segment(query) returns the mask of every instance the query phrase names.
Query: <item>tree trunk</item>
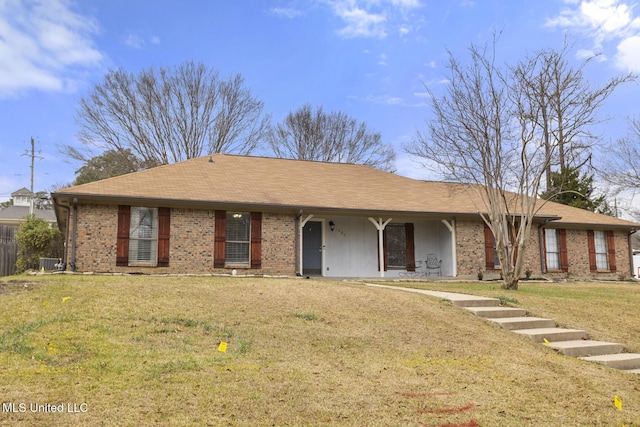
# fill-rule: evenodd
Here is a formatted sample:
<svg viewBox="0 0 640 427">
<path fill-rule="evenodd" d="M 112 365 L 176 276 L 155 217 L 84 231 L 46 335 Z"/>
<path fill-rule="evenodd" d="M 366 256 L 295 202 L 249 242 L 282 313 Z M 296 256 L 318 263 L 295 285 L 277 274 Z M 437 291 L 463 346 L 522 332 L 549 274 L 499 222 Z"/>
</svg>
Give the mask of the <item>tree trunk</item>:
<svg viewBox="0 0 640 427">
<path fill-rule="evenodd" d="M 518 288 L 519 278 L 515 275 L 513 273 L 503 274 L 503 283 L 501 286 L 502 289 L 511 290 L 518 290 Z"/>
</svg>

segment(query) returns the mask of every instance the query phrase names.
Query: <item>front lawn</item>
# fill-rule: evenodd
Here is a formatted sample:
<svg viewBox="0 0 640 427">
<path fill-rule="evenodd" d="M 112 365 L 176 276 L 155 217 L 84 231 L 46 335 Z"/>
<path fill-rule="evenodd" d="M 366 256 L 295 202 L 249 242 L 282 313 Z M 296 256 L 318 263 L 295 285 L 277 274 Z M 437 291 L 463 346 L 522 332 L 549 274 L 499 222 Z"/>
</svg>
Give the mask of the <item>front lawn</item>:
<svg viewBox="0 0 640 427">
<path fill-rule="evenodd" d="M 640 377 L 570 358 L 504 330 L 440 299 L 413 293 L 366 287 L 361 284 L 325 280 L 246 278 L 48 275 L 5 278 L 0 281 L 0 388 L 2 425 L 93 426 L 99 425 L 362 426 L 640 426 Z M 640 350 L 637 316 L 637 284 L 535 285 L 522 284 L 520 291 L 507 294 L 523 307 Z M 492 289 L 489 284 L 411 283 L 437 290 L 462 291 L 492 296 L 506 291 Z M 622 401 L 622 411 L 613 406 L 614 395 Z M 615 323 L 615 319 L 627 317 L 629 321 Z M 554 289 L 571 292 L 554 295 Z"/>
</svg>

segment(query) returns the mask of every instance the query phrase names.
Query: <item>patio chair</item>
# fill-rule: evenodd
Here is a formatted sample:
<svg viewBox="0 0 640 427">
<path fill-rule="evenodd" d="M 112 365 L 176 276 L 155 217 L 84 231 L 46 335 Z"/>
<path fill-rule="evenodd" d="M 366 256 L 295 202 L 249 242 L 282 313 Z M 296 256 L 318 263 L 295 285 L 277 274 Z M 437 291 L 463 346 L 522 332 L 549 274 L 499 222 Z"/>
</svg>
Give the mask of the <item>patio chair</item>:
<svg viewBox="0 0 640 427">
<path fill-rule="evenodd" d="M 432 273 L 439 276 L 441 275 L 441 268 L 442 260 L 439 260 L 436 254 L 428 254 L 425 263 L 425 275 L 430 276 Z"/>
</svg>

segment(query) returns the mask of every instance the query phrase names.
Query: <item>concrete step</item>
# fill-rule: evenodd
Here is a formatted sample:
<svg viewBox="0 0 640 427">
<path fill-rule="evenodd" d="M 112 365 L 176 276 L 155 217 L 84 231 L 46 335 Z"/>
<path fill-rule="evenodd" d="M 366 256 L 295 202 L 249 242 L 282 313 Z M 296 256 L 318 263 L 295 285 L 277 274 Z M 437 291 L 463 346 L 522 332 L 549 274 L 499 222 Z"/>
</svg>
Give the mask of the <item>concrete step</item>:
<svg viewBox="0 0 640 427">
<path fill-rule="evenodd" d="M 545 339 L 550 342 L 587 339 L 587 333 L 583 330 L 568 329 L 554 327 L 550 328 L 543 328 L 527 329 L 515 330 L 512 332 L 526 336 L 538 343 L 543 343 Z"/>
<path fill-rule="evenodd" d="M 622 344 L 590 340 L 571 340 L 567 341 L 550 342 L 549 346 L 567 356 L 576 357 L 596 356 L 610 354 L 614 354 L 622 352 L 624 348 Z"/>
<path fill-rule="evenodd" d="M 461 294 L 458 296 L 448 298 L 454 305 L 462 307 L 498 307 L 501 303 L 499 299 L 494 298 L 482 297 Z"/>
<path fill-rule="evenodd" d="M 625 372 L 637 374 L 640 374 L 640 369 L 632 369 L 628 370 L 625 370 Z"/>
<path fill-rule="evenodd" d="M 522 317 L 526 315 L 526 310 L 517 308 L 499 307 L 466 307 L 466 309 L 483 318 L 499 318 L 518 317 Z"/>
<path fill-rule="evenodd" d="M 581 360 L 584 360 L 598 363 L 612 368 L 624 370 L 633 370 L 640 369 L 640 354 L 630 353 L 620 353 L 618 354 L 613 354 L 596 356 L 580 357 Z"/>
<path fill-rule="evenodd" d="M 531 317 L 512 317 L 510 318 L 493 318 L 487 319 L 498 324 L 503 328 L 512 331 L 525 329 L 548 328 L 552 328 L 556 326 L 555 321 L 550 319 Z"/>
</svg>

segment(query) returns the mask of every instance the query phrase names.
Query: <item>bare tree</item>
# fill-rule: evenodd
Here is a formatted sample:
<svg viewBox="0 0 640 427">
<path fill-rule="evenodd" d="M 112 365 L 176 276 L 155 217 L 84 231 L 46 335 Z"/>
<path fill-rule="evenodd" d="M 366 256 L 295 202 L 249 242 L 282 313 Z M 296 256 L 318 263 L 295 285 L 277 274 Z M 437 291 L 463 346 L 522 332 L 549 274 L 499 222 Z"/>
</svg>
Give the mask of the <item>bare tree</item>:
<svg viewBox="0 0 640 427">
<path fill-rule="evenodd" d="M 481 216 L 493 234 L 502 271 L 504 289 L 516 289 L 524 266 L 525 255 L 535 215 L 544 202 L 537 197 L 544 182 L 546 173 L 562 153 L 565 159 L 574 156 L 579 146 L 572 145 L 570 136 L 581 135 L 584 127 L 594 119 L 584 119 L 594 114 L 603 98 L 583 108 L 592 110 L 581 113 L 578 118 L 566 119 L 558 123 L 557 111 L 567 114 L 575 97 L 563 95 L 562 77 L 548 71 L 561 71 L 553 62 L 558 60 L 558 55 L 551 51 L 542 51 L 512 67 L 496 65 L 496 40 L 490 48 L 471 45 L 470 50 L 470 65 L 464 66 L 449 52 L 449 84 L 443 96 L 437 96 L 428 87 L 434 117 L 428 121 L 428 133 L 419 132 L 407 151 L 424 159 L 424 164 L 443 174 L 445 178 L 467 184 L 467 189 Z M 560 58 L 567 52 L 561 51 Z"/>
<path fill-rule="evenodd" d="M 174 68 L 149 68 L 135 75 L 121 69 L 107 73 L 102 83 L 95 86 L 91 93 L 81 100 L 77 114 L 80 141 L 91 147 L 98 147 L 103 151 L 112 150 L 123 153 L 129 149 L 146 164 L 166 164 L 217 152 L 248 154 L 256 148 L 261 137 L 268 127 L 269 118 L 262 115 L 263 103 L 255 99 L 245 87 L 243 78 L 238 75 L 227 80 L 221 78 L 216 70 L 207 67 L 201 63 L 186 62 Z M 68 145 L 65 150 L 71 157 L 87 159 L 91 157 Z"/>
<path fill-rule="evenodd" d="M 600 123 L 597 113 L 605 101 L 618 86 L 635 79 L 635 75 L 629 74 L 614 77 L 601 86 L 592 87 L 584 76 L 583 70 L 595 57 L 591 57 L 584 61 L 576 68 L 570 65 L 567 58 L 570 52 L 570 45 L 565 41 L 562 50 L 545 49 L 538 52 L 511 68 L 511 72 L 517 80 L 525 98 L 536 107 L 535 115 L 531 118 L 540 130 L 547 156 L 551 158 L 545 171 L 547 191 L 563 192 L 563 188 L 552 188 L 551 178 L 553 170 L 562 170 L 581 169 L 591 158 L 591 150 L 599 137 L 592 132 L 593 125 Z M 552 156 L 552 151 L 556 146 L 558 151 Z"/>
<path fill-rule="evenodd" d="M 281 123 L 276 125 L 269 135 L 269 143 L 275 157 L 362 164 L 388 171 L 394 172 L 395 151 L 392 146 L 383 144 L 380 133 L 369 130 L 364 122 L 359 122 L 342 112 L 335 112 L 325 113 L 322 107 L 312 108 L 310 104 L 306 104 L 294 112 L 290 112 Z"/>
<path fill-rule="evenodd" d="M 628 119 L 628 135 L 619 139 L 608 147 L 601 176 L 612 188 L 613 192 L 617 194 L 624 193 L 634 196 L 640 191 L 640 117 L 632 117 Z"/>
</svg>

